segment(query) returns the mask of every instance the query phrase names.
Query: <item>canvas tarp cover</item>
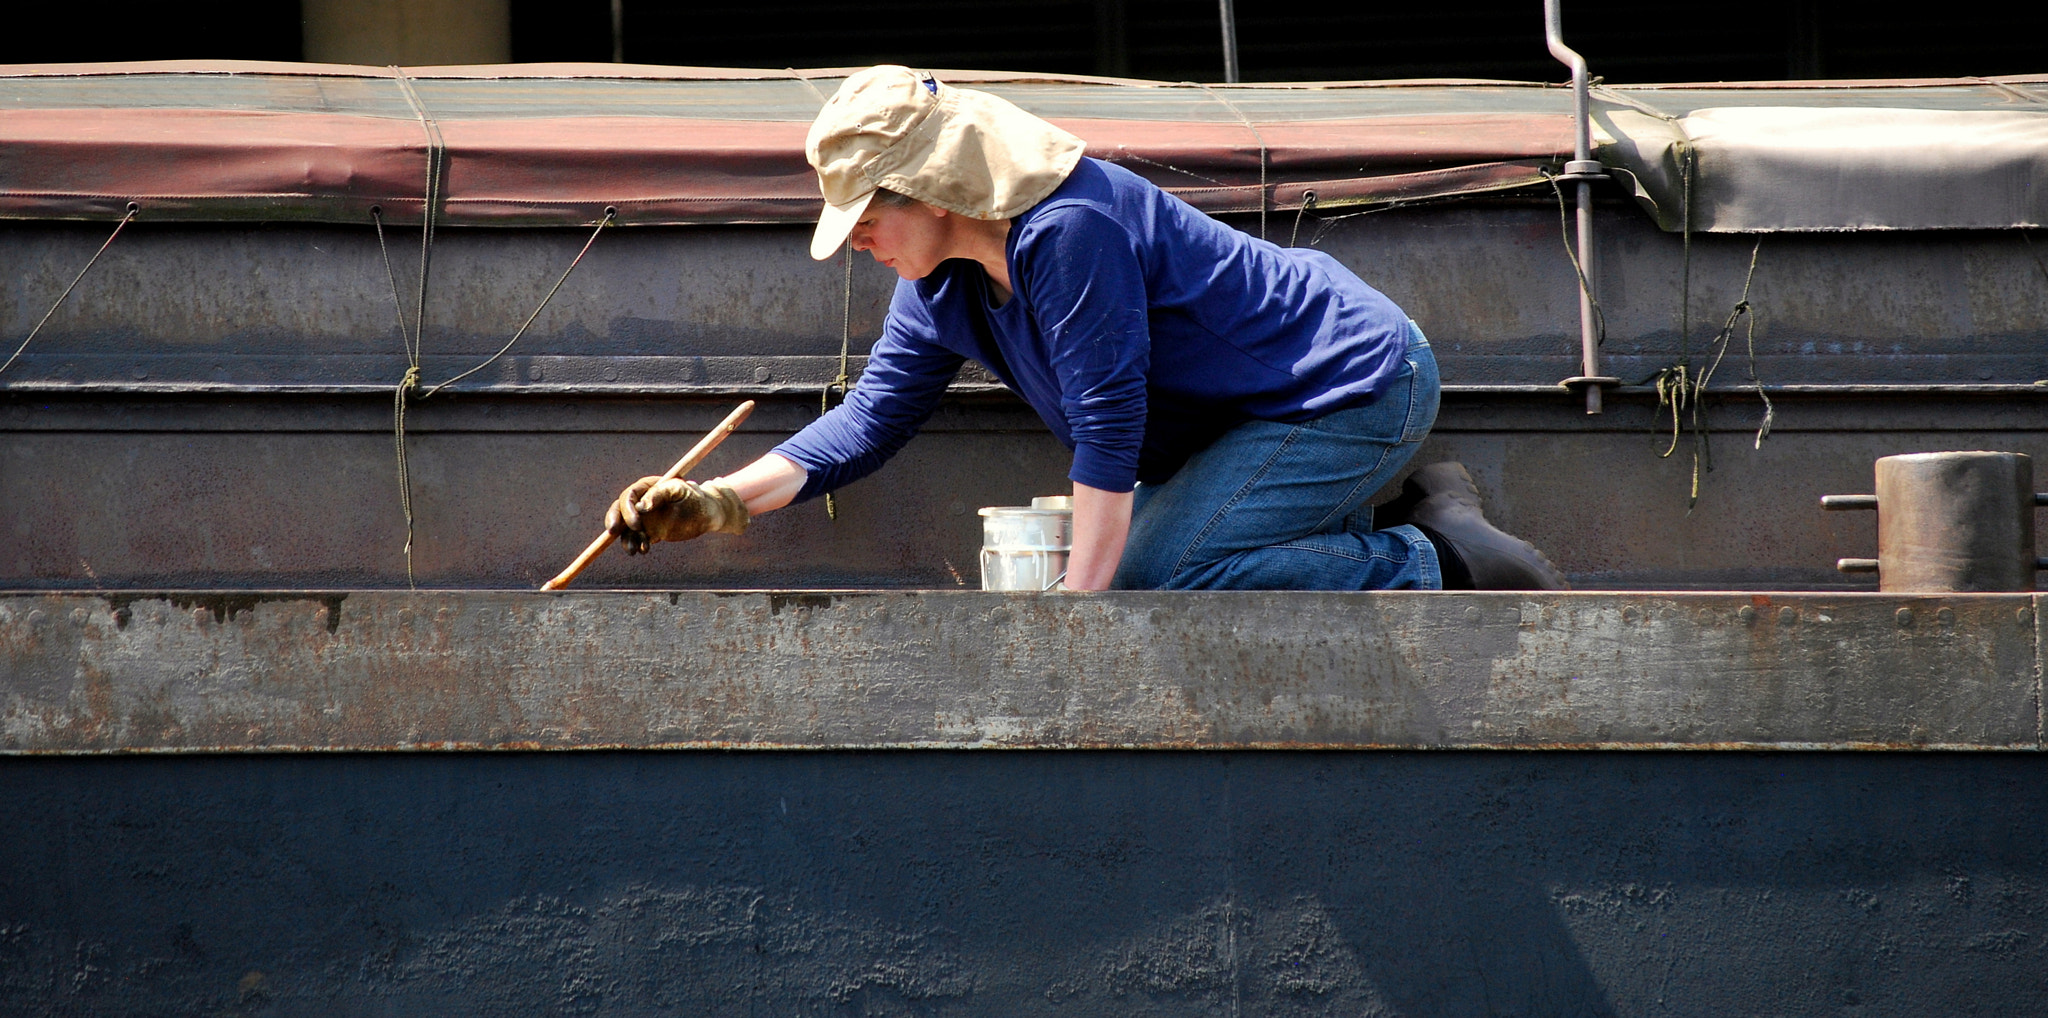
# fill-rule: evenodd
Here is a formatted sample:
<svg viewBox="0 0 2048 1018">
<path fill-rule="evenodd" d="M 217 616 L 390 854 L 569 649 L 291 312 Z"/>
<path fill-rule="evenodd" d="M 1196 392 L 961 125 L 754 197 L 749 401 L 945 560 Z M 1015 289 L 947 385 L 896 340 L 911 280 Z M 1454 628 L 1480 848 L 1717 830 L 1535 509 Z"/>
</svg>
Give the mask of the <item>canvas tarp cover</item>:
<svg viewBox="0 0 2048 1018">
<path fill-rule="evenodd" d="M 403 69 L 304 64 L 175 62 L 0 67 L 0 218 L 118 219 L 132 201 L 149 220 L 366 222 L 375 206 L 387 222 L 418 222 L 426 202 L 430 152 L 439 153 L 437 223 L 449 225 L 564 225 L 593 223 L 612 207 L 623 224 L 800 223 L 815 217 L 820 197 L 801 150 L 807 124 L 847 70 L 764 71 L 588 64 Z M 1622 180 L 1667 230 L 1683 225 L 1683 152 L 1692 152 L 1691 225 L 1703 231 L 2017 226 L 2038 223 L 2048 92 L 2039 79 L 1869 84 L 1860 88 L 1793 86 L 1654 86 L 1601 89 L 1595 103 L 1602 158 L 1631 171 Z M 1572 152 L 1571 93 L 1553 84 L 1471 81 L 1205 85 L 947 70 L 943 79 L 995 92 L 1081 135 L 1092 155 L 1129 167 L 1208 212 L 1293 213 L 1538 189 Z M 1897 125 L 1872 111 L 1916 112 L 1913 152 L 1901 151 Z"/>
<path fill-rule="evenodd" d="M 2048 77 L 1882 84 L 1844 83 L 1830 87 L 1684 86 L 1596 90 L 1594 115 L 1598 155 L 1666 231 L 1730 232 L 2024 228 L 2048 223 Z"/>
<path fill-rule="evenodd" d="M 808 124 L 847 71 L 710 71 L 583 65 L 395 69 L 322 65 L 181 63 L 0 68 L 0 215 L 21 218 L 118 218 L 132 201 L 151 219 L 365 222 L 373 205 L 391 222 L 420 220 L 430 145 L 444 153 L 436 222 L 453 225 L 557 225 L 593 222 L 610 206 L 625 224 L 802 222 L 816 218 L 820 192 L 801 150 Z M 1458 82 L 1425 88 L 1252 88 L 941 72 L 947 80 L 996 92 L 1086 138 L 1090 154 L 1123 164 L 1210 212 L 1248 212 L 1270 210 L 1297 208 L 1310 190 L 1318 207 L 1491 191 L 1534 184 L 1572 146 L 1569 96 L 1554 87 Z"/>
</svg>

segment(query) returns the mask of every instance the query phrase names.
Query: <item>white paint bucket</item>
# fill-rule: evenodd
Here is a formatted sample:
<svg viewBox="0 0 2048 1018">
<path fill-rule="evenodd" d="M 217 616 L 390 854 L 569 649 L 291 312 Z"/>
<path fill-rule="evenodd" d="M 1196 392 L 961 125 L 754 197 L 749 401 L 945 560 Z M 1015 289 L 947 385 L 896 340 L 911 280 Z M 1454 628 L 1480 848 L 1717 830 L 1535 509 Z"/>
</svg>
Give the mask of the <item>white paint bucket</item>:
<svg viewBox="0 0 2048 1018">
<path fill-rule="evenodd" d="M 1065 576 L 1073 533 L 1071 499 L 1067 495 L 1035 498 L 1031 507 L 985 507 L 978 511 L 984 522 L 984 542 L 981 554 L 981 577 L 983 590 L 1016 591 L 1043 591 L 1052 588 Z"/>
</svg>

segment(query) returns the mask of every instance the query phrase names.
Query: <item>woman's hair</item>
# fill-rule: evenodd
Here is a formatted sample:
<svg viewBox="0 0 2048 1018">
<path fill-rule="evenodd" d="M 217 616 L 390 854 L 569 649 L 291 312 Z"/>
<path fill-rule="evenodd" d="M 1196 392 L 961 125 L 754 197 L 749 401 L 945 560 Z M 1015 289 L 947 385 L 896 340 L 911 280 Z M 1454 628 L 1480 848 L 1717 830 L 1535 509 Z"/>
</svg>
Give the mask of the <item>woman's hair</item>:
<svg viewBox="0 0 2048 1018">
<path fill-rule="evenodd" d="M 917 199 L 886 188 L 878 187 L 870 204 L 886 207 L 905 207 L 917 203 Z"/>
</svg>

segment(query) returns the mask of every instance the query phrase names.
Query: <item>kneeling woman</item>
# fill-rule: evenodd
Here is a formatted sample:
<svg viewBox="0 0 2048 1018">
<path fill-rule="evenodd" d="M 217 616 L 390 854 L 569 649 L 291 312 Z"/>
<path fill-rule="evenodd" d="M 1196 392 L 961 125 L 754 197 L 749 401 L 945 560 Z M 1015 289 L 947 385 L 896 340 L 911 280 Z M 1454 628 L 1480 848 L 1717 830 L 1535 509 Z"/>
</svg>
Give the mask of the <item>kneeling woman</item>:
<svg viewBox="0 0 2048 1018">
<path fill-rule="evenodd" d="M 1400 472 L 1431 427 L 1438 407 L 1438 371 L 1424 335 L 1391 301 L 1321 251 L 1275 246 L 1219 223 L 1121 167 L 1082 157 L 1082 140 L 988 93 L 951 87 L 904 67 L 880 66 L 850 76 L 813 124 L 806 145 L 826 200 L 810 253 L 822 261 L 850 242 L 902 276 L 865 370 L 844 403 L 750 466 L 702 485 L 644 477 L 616 500 L 607 524 L 633 551 L 711 531 L 740 532 L 750 516 L 823 494 L 871 473 L 906 443 L 931 414 L 964 359 L 977 360 L 1032 406 L 1073 454 L 1074 547 L 1065 584 L 1070 589 L 1398 589 L 1563 587 L 1563 580 L 1534 548 L 1488 525 L 1465 471 L 1448 463 L 1417 472 L 1406 523 L 1373 530 L 1366 500 Z"/>
</svg>

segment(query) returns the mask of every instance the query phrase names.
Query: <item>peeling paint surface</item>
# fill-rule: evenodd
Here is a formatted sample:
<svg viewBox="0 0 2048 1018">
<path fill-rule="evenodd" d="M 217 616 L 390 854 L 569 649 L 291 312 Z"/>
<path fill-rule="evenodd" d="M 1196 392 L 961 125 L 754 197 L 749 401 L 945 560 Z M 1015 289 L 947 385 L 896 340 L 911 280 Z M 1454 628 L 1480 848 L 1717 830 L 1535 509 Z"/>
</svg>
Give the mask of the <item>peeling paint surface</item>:
<svg viewBox="0 0 2048 1018">
<path fill-rule="evenodd" d="M 1220 1016 L 1934 1014 L 1962 999 L 1990 1014 L 2048 1009 L 2048 850 L 2036 596 L 1828 594 L 1126 594 L 1069 597 L 932 591 L 0 593 L 0 1015 L 927 1015 Z"/>
<path fill-rule="evenodd" d="M 1029 595 L 971 592 L 312 592 L 0 594 L 0 753 L 58 752 L 671 748 L 1455 748 L 1782 748 L 2037 749 L 2041 743 L 2039 624 L 2033 595 L 1336 593 Z"/>
</svg>

